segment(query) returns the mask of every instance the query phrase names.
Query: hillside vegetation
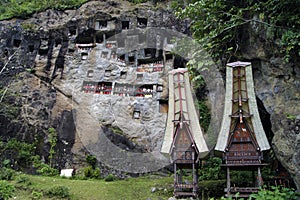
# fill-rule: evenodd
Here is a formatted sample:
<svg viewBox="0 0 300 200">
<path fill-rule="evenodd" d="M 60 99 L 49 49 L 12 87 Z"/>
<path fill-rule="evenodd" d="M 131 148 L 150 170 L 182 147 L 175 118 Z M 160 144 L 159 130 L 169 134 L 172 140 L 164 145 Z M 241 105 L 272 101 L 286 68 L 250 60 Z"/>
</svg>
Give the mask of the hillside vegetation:
<svg viewBox="0 0 300 200">
<path fill-rule="evenodd" d="M 33 13 L 45 10 L 50 8 L 59 10 L 63 10 L 69 8 L 74 8 L 78 7 L 84 3 L 88 1 L 89 0 L 1 0 L 0 3 L 0 20 L 7 19 L 14 17 L 26 18 L 30 17 Z"/>
</svg>

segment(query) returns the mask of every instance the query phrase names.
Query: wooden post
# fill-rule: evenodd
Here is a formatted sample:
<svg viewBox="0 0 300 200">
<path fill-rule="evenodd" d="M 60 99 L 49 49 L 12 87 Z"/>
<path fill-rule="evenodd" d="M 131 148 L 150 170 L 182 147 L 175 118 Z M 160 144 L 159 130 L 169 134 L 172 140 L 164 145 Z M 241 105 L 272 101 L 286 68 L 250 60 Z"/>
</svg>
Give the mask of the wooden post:
<svg viewBox="0 0 300 200">
<path fill-rule="evenodd" d="M 194 156 L 195 158 L 195 154 L 196 153 L 192 152 L 192 156 L 193 162 L 192 167 L 193 181 L 193 193 L 196 193 L 197 191 L 196 185 L 197 183 L 196 176 L 197 178 L 195 167 L 195 161 Z"/>
<path fill-rule="evenodd" d="M 228 197 L 230 194 L 230 170 L 228 166 L 227 169 L 227 192 L 226 190 Z"/>
<path fill-rule="evenodd" d="M 258 180 L 257 179 L 258 183 L 258 187 L 261 187 L 262 185 L 262 181 L 261 170 L 259 166 L 258 167 L 258 178 L 257 176 Z"/>
<path fill-rule="evenodd" d="M 176 189 L 177 177 L 177 173 L 176 164 L 174 161 L 174 195 L 176 191 Z"/>
</svg>

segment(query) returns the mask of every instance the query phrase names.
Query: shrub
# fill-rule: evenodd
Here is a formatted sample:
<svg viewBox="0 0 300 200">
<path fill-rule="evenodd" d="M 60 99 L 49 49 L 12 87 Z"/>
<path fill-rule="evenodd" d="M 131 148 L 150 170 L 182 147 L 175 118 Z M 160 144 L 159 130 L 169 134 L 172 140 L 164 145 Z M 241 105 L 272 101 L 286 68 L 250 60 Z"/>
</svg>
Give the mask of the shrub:
<svg viewBox="0 0 300 200">
<path fill-rule="evenodd" d="M 66 198 L 70 197 L 69 188 L 68 188 L 64 186 L 55 186 L 51 188 L 47 191 L 47 195 L 50 197 Z"/>
<path fill-rule="evenodd" d="M 225 176 L 222 172 L 221 169 L 221 165 L 222 161 L 220 158 L 214 157 L 213 158 L 209 158 L 204 164 L 203 167 L 200 172 L 199 180 L 218 180 L 224 177 Z"/>
<path fill-rule="evenodd" d="M 289 188 L 279 187 L 272 186 L 270 190 L 263 188 L 257 193 L 256 194 L 252 194 L 250 195 L 250 199 L 269 200 L 269 199 L 276 200 L 296 200 L 300 198 L 300 194 L 299 192 L 295 192 L 294 190 Z"/>
<path fill-rule="evenodd" d="M 87 163 L 95 169 L 96 163 L 97 163 L 97 159 L 96 156 L 92 155 L 87 155 L 86 158 Z"/>
<path fill-rule="evenodd" d="M 43 192 L 32 191 L 31 196 L 32 194 L 32 199 L 41 199 L 43 196 Z"/>
<path fill-rule="evenodd" d="M 12 180 L 15 173 L 15 171 L 11 169 L 4 167 L 2 169 L 1 167 L 0 175 L 0 179 L 3 180 Z"/>
<path fill-rule="evenodd" d="M 105 178 L 104 180 L 107 182 L 109 182 L 113 181 L 117 179 L 117 177 L 116 177 L 112 174 L 108 174 Z"/>
<path fill-rule="evenodd" d="M 29 177 L 25 175 L 21 175 L 17 177 L 16 183 L 20 185 L 27 186 L 31 185 L 32 183 Z"/>
<path fill-rule="evenodd" d="M 9 183 L 6 182 L 8 181 L 0 181 L 0 199 L 6 200 L 7 199 L 8 199 L 13 196 L 15 190 L 14 186 L 9 184 Z"/>
<path fill-rule="evenodd" d="M 36 171 L 40 174 L 46 176 L 56 176 L 60 173 L 59 172 L 57 169 L 53 168 L 46 164 L 42 163 L 41 165 L 40 163 L 39 169 Z"/>
<path fill-rule="evenodd" d="M 212 196 L 216 198 L 218 198 L 224 195 L 224 188 L 226 184 L 226 180 L 207 180 L 205 181 L 200 181 L 199 184 L 199 192 L 202 199 L 211 199 Z"/>
<path fill-rule="evenodd" d="M 92 166 L 87 166 L 89 167 L 85 167 L 84 170 L 84 176 L 88 178 L 95 178 L 97 179 L 101 177 L 100 174 L 101 176 L 100 172 L 100 168 L 98 168 L 98 167 L 94 169 Z"/>
</svg>

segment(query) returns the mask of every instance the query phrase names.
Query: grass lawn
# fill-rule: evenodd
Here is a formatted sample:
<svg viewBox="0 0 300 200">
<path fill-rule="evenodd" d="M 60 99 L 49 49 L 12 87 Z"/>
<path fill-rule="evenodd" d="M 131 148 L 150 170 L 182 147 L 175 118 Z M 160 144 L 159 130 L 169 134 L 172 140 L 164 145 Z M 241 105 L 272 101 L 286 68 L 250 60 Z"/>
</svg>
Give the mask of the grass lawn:
<svg viewBox="0 0 300 200">
<path fill-rule="evenodd" d="M 64 186 L 68 187 L 71 195 L 72 196 L 68 199 L 77 200 L 140 200 L 138 199 L 145 200 L 149 198 L 153 200 L 162 199 L 162 200 L 170 198 L 172 196 L 173 188 L 173 177 L 165 177 L 161 178 L 157 177 L 148 177 L 131 178 L 124 180 L 119 180 L 110 182 L 106 182 L 103 180 L 76 180 L 58 177 L 52 177 L 36 176 L 26 175 L 29 179 L 31 184 L 24 187 L 20 187 L 16 181 L 11 182 L 18 188 L 15 192 L 15 194 L 12 199 L 29 200 L 36 199 L 32 193 L 32 191 L 43 193 L 43 197 L 39 198 L 44 200 L 51 199 L 59 199 L 56 197 L 50 198 L 45 195 L 46 191 L 50 188 L 56 186 Z M 151 192 L 153 187 L 157 188 L 155 192 Z"/>
</svg>

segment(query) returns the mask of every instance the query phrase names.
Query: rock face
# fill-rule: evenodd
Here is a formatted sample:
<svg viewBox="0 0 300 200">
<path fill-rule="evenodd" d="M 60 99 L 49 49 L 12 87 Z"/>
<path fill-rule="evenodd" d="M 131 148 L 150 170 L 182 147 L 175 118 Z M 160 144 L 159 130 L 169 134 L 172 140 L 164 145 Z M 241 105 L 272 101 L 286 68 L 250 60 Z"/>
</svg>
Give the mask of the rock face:
<svg viewBox="0 0 300 200">
<path fill-rule="evenodd" d="M 280 49 L 275 45 L 274 41 L 270 41 L 263 26 L 255 23 L 245 29 L 244 41 L 247 41 L 241 46 L 242 57 L 252 61 L 255 90 L 257 95 L 258 101 L 262 109 L 261 114 L 266 113 L 269 120 L 265 121 L 263 120 L 265 130 L 270 139 L 274 135 L 271 144 L 276 156 L 285 168 L 286 168 L 293 178 L 298 188 L 300 187 L 300 180 L 299 147 L 300 135 L 299 137 L 300 109 L 299 105 L 300 99 L 300 75 L 299 60 L 294 60 L 289 63 L 284 63 L 279 53 Z"/>
<path fill-rule="evenodd" d="M 179 23 L 175 18 L 170 10 L 160 9 L 153 10 L 152 5 L 144 4 L 142 9 L 123 1 L 113 2 L 90 1 L 77 10 L 56 11 L 50 10 L 36 14 L 32 18 L 25 20 L 18 20 L 2 21 L 0 25 L 1 43 L 2 63 L 4 67 L 2 75 L 2 85 L 21 95 L 18 106 L 21 107 L 18 118 L 19 122 L 13 123 L 8 120 L 1 121 L 2 133 L 8 138 L 16 136 L 29 142 L 38 137 L 41 145 L 38 151 L 47 162 L 50 145 L 47 138 L 47 128 L 54 127 L 58 133 L 55 162 L 58 168 L 69 168 L 75 165 L 80 166 L 86 154 L 94 154 L 102 164 L 115 170 L 133 173 L 142 173 L 159 169 L 169 164 L 169 160 L 159 153 L 165 126 L 167 112 L 168 88 L 166 78 L 168 72 L 173 66 L 174 57 L 166 50 L 162 50 L 162 45 L 170 45 L 172 34 L 168 38 L 162 35 L 160 37 L 153 32 L 148 31 L 147 27 L 162 27 L 181 32 L 188 33 L 187 23 Z M 14 127 L 6 131 L 5 126 Z M 23 129 L 22 124 L 28 128 Z M 29 132 L 34 129 L 34 133 Z"/>
<path fill-rule="evenodd" d="M 40 144 L 38 152 L 47 159 L 50 147 L 47 138 L 47 128 L 54 127 L 58 133 L 58 139 L 56 163 L 59 168 L 81 166 L 86 154 L 97 154 L 98 160 L 117 171 L 142 172 L 154 170 L 168 163 L 159 153 L 165 126 L 168 95 L 166 75 L 172 67 L 174 57 L 167 51 L 158 51 L 159 47 L 171 43 L 170 39 L 166 40 L 157 34 L 145 31 L 147 27 L 163 27 L 183 33 L 189 34 L 188 26 L 189 20 L 177 22 L 171 10 L 153 7 L 147 4 L 139 7 L 123 1 L 90 1 L 78 9 L 62 11 L 49 10 L 35 14 L 30 19 L 24 20 L 16 19 L 0 22 L 0 57 L 2 91 L 7 89 L 10 98 L 4 100 L 17 109 L 5 116 L 0 115 L 1 122 L 0 126 L 1 136 L 6 138 L 17 137 L 29 142 L 38 139 Z M 256 92 L 264 127 L 269 138 L 273 138 L 271 143 L 276 156 L 293 177 L 298 187 L 300 186 L 300 166 L 299 162 L 300 148 L 299 136 L 300 122 L 300 109 L 299 105 L 300 93 L 300 77 L 299 61 L 287 64 L 282 61 L 274 42 L 269 42 L 265 29 L 256 23 L 246 27 L 240 45 L 242 61 L 252 61 Z M 217 99 L 219 93 L 217 89 L 209 93 Z M 114 151 L 110 151 L 106 145 L 111 145 Z M 147 170 L 142 163 L 151 166 Z M 223 112 L 218 104 L 220 110 L 212 112 Z M 215 135 L 220 130 L 214 130 Z"/>
</svg>

